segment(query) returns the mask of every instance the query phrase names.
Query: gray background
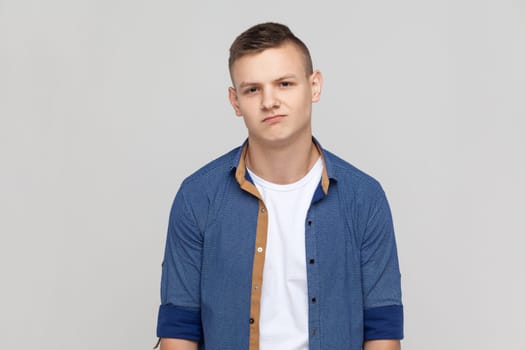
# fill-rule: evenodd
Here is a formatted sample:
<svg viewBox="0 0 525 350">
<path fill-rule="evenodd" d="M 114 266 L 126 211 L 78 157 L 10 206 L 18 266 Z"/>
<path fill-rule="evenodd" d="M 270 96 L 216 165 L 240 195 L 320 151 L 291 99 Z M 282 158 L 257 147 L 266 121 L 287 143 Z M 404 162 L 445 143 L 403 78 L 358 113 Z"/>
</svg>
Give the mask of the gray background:
<svg viewBox="0 0 525 350">
<path fill-rule="evenodd" d="M 227 101 L 227 49 L 236 35 L 256 22 L 271 20 L 286 22 L 310 47 L 316 67 L 324 72 L 325 84 L 322 101 L 314 107 L 314 132 L 323 145 L 379 179 L 387 192 L 394 215 L 403 279 L 406 327 L 403 349 L 525 349 L 524 209 L 525 179 L 525 5 L 523 0 L 375 1 L 314 2 L 296 1 L 119 1 L 115 0 L 57 1 L 0 0 L 0 349 L 149 349 L 155 342 L 156 313 L 159 302 L 160 267 L 170 204 L 181 180 L 206 162 L 242 142 L 246 133 L 241 119 L 235 117 Z"/>
</svg>

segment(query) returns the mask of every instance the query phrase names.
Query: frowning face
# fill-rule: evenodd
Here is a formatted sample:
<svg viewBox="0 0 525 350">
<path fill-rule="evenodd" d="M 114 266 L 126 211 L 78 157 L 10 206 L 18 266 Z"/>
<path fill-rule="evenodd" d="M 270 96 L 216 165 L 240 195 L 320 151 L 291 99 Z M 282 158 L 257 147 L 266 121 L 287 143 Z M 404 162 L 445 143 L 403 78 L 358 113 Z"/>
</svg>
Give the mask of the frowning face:
<svg viewBox="0 0 525 350">
<path fill-rule="evenodd" d="M 300 137 L 311 136 L 311 117 L 312 103 L 318 101 L 320 97 L 322 78 L 320 72 L 316 71 L 307 77 L 303 54 L 293 43 L 286 43 L 275 48 L 267 49 L 261 52 L 243 56 L 233 63 L 232 76 L 234 87 L 229 88 L 229 98 L 237 116 L 243 117 L 245 123 L 248 130 L 249 139 L 262 145 L 274 146 L 292 143 Z"/>
</svg>

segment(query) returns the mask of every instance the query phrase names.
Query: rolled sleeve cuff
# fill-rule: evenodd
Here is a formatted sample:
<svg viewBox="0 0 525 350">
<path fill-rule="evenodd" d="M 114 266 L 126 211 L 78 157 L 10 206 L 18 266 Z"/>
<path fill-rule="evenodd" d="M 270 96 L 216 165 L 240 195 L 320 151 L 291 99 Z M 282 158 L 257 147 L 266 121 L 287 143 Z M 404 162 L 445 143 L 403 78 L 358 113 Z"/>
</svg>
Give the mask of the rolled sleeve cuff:
<svg viewBox="0 0 525 350">
<path fill-rule="evenodd" d="M 202 328 L 200 310 L 176 306 L 169 304 L 165 305 L 161 305 L 159 309 L 157 328 L 157 336 L 160 338 L 173 338 L 200 341 L 202 340 Z"/>
<path fill-rule="evenodd" d="M 364 340 L 395 339 L 403 339 L 403 305 L 393 305 L 389 306 L 377 307 L 364 310 Z"/>
</svg>

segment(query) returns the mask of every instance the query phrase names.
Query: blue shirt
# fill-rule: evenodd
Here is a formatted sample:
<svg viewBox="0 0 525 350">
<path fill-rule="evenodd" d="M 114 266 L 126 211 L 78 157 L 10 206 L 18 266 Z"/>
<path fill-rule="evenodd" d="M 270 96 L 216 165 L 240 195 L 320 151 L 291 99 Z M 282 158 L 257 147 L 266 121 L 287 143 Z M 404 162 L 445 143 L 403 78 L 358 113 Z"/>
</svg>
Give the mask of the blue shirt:
<svg viewBox="0 0 525 350">
<path fill-rule="evenodd" d="M 247 144 L 242 145 L 208 164 L 184 180 L 175 198 L 171 211 L 162 270 L 161 297 L 157 329 L 157 337 L 187 339 L 199 341 L 201 349 L 258 350 L 260 302 L 268 219 L 264 202 L 246 171 L 245 158 Z M 305 222 L 305 244 L 309 306 L 309 349 L 314 350 L 361 350 L 364 340 L 385 339 L 401 339 L 403 335 L 403 313 L 397 252 L 391 215 L 384 192 L 377 181 L 320 146 L 314 138 L 316 145 L 321 153 L 324 166 L 322 178 L 311 202 Z"/>
</svg>

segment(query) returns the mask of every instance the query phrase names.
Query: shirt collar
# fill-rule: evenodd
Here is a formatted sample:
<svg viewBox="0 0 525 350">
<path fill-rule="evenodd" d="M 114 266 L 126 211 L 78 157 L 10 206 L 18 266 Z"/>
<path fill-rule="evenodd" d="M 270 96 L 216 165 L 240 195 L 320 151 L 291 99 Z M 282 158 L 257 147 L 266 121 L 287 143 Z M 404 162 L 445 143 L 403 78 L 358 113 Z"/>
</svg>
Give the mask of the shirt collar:
<svg viewBox="0 0 525 350">
<path fill-rule="evenodd" d="M 245 161 L 248 143 L 248 139 L 246 139 L 240 148 L 239 146 L 232 159 L 231 170 L 235 169 L 235 177 L 241 188 L 254 195 L 259 198 L 261 197 L 255 186 L 251 180 L 246 170 L 246 165 Z M 325 196 L 328 192 L 330 181 L 331 180 L 337 181 L 336 176 L 330 156 L 322 147 L 316 138 L 312 136 L 312 140 L 321 155 L 323 163 L 323 170 L 320 185 Z"/>
</svg>

